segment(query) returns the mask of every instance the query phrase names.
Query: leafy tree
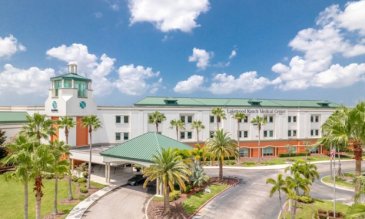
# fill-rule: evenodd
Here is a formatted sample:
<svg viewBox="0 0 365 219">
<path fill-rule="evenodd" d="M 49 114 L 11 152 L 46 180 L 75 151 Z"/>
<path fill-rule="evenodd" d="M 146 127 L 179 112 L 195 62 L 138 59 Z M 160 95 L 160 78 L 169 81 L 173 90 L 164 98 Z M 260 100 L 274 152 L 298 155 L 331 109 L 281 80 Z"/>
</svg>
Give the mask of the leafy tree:
<svg viewBox="0 0 365 219">
<path fill-rule="evenodd" d="M 278 192 L 281 209 L 282 211 L 282 205 L 283 207 L 282 201 L 281 192 L 288 193 L 288 189 L 287 187 L 286 180 L 284 179 L 282 174 L 278 174 L 276 180 L 272 178 L 268 178 L 266 181 L 266 184 L 271 184 L 272 186 L 271 190 L 270 191 L 270 197 L 271 197 L 277 192 Z"/>
<path fill-rule="evenodd" d="M 19 135 L 13 142 L 7 145 L 9 152 L 8 156 L 4 159 L 4 164 L 9 164 L 14 165 L 15 170 L 11 172 L 6 173 L 6 179 L 14 179 L 19 181 L 23 184 L 24 190 L 24 219 L 28 219 L 28 199 L 29 194 L 28 189 L 28 184 L 32 177 L 32 173 L 31 175 L 33 165 L 32 162 L 32 154 L 33 150 L 37 143 L 36 138 L 30 138 L 24 135 Z"/>
<path fill-rule="evenodd" d="M 262 126 L 266 125 L 267 121 L 267 118 L 265 117 L 261 117 L 257 115 L 256 117 L 251 120 L 251 123 L 256 126 L 257 126 L 258 132 L 258 152 L 259 150 L 258 156 L 259 162 L 261 157 L 261 151 L 260 153 L 261 149 L 260 147 L 261 139 L 261 132 Z"/>
<path fill-rule="evenodd" d="M 236 149 L 236 145 L 234 140 L 229 137 L 227 133 L 222 130 L 224 129 L 218 129 L 215 133 L 213 137 L 214 138 L 209 139 L 206 144 L 208 152 L 209 152 L 214 159 L 217 158 L 219 162 L 219 179 L 222 180 L 223 178 L 223 163 L 225 158 L 233 157 L 237 157 L 238 156 L 238 152 Z"/>
<path fill-rule="evenodd" d="M 185 123 L 183 121 L 179 120 L 171 120 L 170 123 L 171 127 L 170 127 L 171 129 L 175 128 L 176 132 L 176 140 L 179 140 L 179 130 L 184 130 L 185 128 Z"/>
<path fill-rule="evenodd" d="M 58 180 L 63 174 L 68 173 L 69 173 L 69 165 L 68 160 L 64 159 L 64 155 L 69 155 L 69 149 L 68 145 L 65 145 L 64 142 L 56 140 L 56 141 L 51 142 L 50 146 L 51 150 L 51 154 L 52 153 L 54 157 L 53 162 L 50 167 L 51 169 L 51 173 L 55 174 L 54 175 L 55 184 L 54 191 L 54 208 L 53 212 L 56 216 L 58 213 Z"/>
<path fill-rule="evenodd" d="M 36 113 L 32 115 L 34 116 L 27 115 L 26 117 L 27 121 L 26 125 L 22 127 L 22 133 L 27 134 L 25 135 L 32 137 L 33 135 L 37 139 L 39 144 L 41 143 L 41 139 L 43 139 L 48 140 L 49 136 L 51 136 L 55 134 L 55 130 L 53 126 L 53 121 L 49 119 L 46 118 L 46 115 L 42 115 L 38 113 Z"/>
<path fill-rule="evenodd" d="M 144 184 L 145 188 L 150 181 L 158 180 L 162 183 L 163 187 L 164 203 L 164 214 L 169 214 L 170 212 L 169 198 L 170 190 L 174 190 L 174 183 L 178 184 L 184 191 L 186 186 L 185 182 L 189 180 L 189 176 L 191 173 L 188 166 L 184 163 L 180 156 L 178 156 L 177 151 L 170 148 L 168 149 L 163 149 L 152 157 L 153 163 L 151 166 L 144 169 L 144 174 L 147 178 Z"/>
<path fill-rule="evenodd" d="M 233 117 L 233 118 L 237 120 L 237 150 L 239 151 L 240 140 L 239 139 L 240 128 L 240 124 L 242 121 L 243 120 L 247 117 L 244 113 L 240 112 L 236 112 Z M 239 155 L 238 157 L 238 162 L 239 160 Z"/>
<path fill-rule="evenodd" d="M 61 118 L 58 122 L 59 128 L 63 128 L 64 130 L 65 138 L 67 146 L 68 144 L 69 130 L 75 126 L 76 125 L 75 122 L 72 117 L 64 116 L 66 117 L 61 117 Z M 73 199 L 72 190 L 72 180 L 71 165 L 71 161 L 68 155 L 68 161 L 70 166 L 69 169 L 70 170 L 68 174 L 68 200 L 72 200 Z"/>
<path fill-rule="evenodd" d="M 155 124 L 157 134 L 159 132 L 158 128 L 160 123 L 161 123 L 166 120 L 166 116 L 162 113 L 158 112 L 160 111 L 155 111 L 155 112 L 149 115 L 149 120 L 147 121 L 151 124 Z"/>
<path fill-rule="evenodd" d="M 226 115 L 224 111 L 221 107 L 216 107 L 212 109 L 211 113 L 216 117 L 217 121 L 217 131 L 219 128 L 219 122 L 220 124 L 221 120 L 226 119 Z"/>
<path fill-rule="evenodd" d="M 91 171 L 92 153 L 92 135 L 93 131 L 95 131 L 99 128 L 101 127 L 101 123 L 99 119 L 96 115 L 91 115 L 82 118 L 82 122 L 83 126 L 88 128 L 89 136 L 89 156 L 88 169 L 88 173 L 87 188 L 90 189 L 90 181 Z"/>
<path fill-rule="evenodd" d="M 203 146 L 205 145 L 196 144 L 196 146 L 192 149 L 194 150 L 190 150 L 190 152 L 194 159 L 194 161 L 198 162 L 200 165 L 200 162 L 201 160 L 206 161 L 206 160 L 209 155 L 209 151 L 208 153 L 207 147 Z"/>
<path fill-rule="evenodd" d="M 197 139 L 197 143 L 199 143 L 199 134 L 200 130 L 206 129 L 205 128 L 205 127 L 202 122 L 203 121 L 197 120 L 196 120 L 192 122 L 192 128 L 196 130 Z"/>
</svg>

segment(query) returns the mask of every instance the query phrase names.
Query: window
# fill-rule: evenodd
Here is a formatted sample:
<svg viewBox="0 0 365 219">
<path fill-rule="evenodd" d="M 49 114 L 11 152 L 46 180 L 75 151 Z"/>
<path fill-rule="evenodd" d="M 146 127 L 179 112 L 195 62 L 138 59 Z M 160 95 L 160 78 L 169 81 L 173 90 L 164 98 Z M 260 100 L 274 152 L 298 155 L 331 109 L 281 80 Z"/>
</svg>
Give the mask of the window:
<svg viewBox="0 0 365 219">
<path fill-rule="evenodd" d="M 317 128 L 315 131 L 315 135 L 318 136 L 319 136 L 319 130 Z"/>
<path fill-rule="evenodd" d="M 115 139 L 116 141 L 120 141 L 121 139 L 121 134 L 122 133 L 119 132 L 115 133 Z"/>
<path fill-rule="evenodd" d="M 210 138 L 213 138 L 214 136 L 214 131 L 210 131 L 209 134 Z"/>
<path fill-rule="evenodd" d="M 292 130 L 293 136 L 294 137 L 298 136 L 297 135 L 297 130 Z"/>
<path fill-rule="evenodd" d="M 192 132 L 188 131 L 188 132 L 181 131 L 183 132 L 180 132 L 180 139 L 192 139 Z"/>
<path fill-rule="evenodd" d="M 288 116 L 288 123 L 291 123 L 291 116 Z"/>
<path fill-rule="evenodd" d="M 180 120 L 184 123 L 185 123 L 185 116 L 180 116 Z"/>
<path fill-rule="evenodd" d="M 72 88 L 72 80 L 68 79 L 65 79 L 64 82 L 64 88 Z"/>
<path fill-rule="evenodd" d="M 125 140 L 129 140 L 129 133 L 127 132 L 123 134 L 123 139 Z"/>
<path fill-rule="evenodd" d="M 214 123 L 214 119 L 215 121 L 214 117 L 215 116 L 210 116 L 210 123 Z"/>
<path fill-rule="evenodd" d="M 273 135 L 274 131 L 272 130 L 270 130 L 269 133 L 269 137 L 273 137 Z"/>
<path fill-rule="evenodd" d="M 78 91 L 78 97 L 81 98 L 86 98 L 87 96 L 87 82 L 83 81 L 74 81 L 75 85 L 75 87 Z"/>
<path fill-rule="evenodd" d="M 129 116 L 124 116 L 124 123 L 127 124 L 129 123 Z"/>
<path fill-rule="evenodd" d="M 271 137 L 270 138 L 274 136 L 274 131 L 272 130 L 264 130 L 263 134 L 265 138 L 267 137 Z"/>
<path fill-rule="evenodd" d="M 272 156 L 273 154 L 273 148 L 271 147 L 266 147 L 268 148 L 263 148 L 263 156 Z"/>
<path fill-rule="evenodd" d="M 269 116 L 269 121 L 267 122 L 272 123 L 273 123 L 273 119 L 274 121 L 273 116 Z"/>
<path fill-rule="evenodd" d="M 180 120 L 184 123 L 192 123 L 193 116 L 191 115 L 180 115 Z"/>
<path fill-rule="evenodd" d="M 288 116 L 288 123 L 292 123 L 290 122 L 296 123 L 297 121 L 297 117 L 295 116 Z"/>
<path fill-rule="evenodd" d="M 293 122 L 296 123 L 297 121 L 297 116 L 293 116 Z"/>
<path fill-rule="evenodd" d="M 56 80 L 58 81 L 54 81 L 54 93 L 55 91 L 54 96 L 57 97 L 58 97 L 58 91 L 60 87 L 61 89 L 62 81 L 60 80 Z"/>
<path fill-rule="evenodd" d="M 239 138 L 248 138 L 248 131 L 244 130 L 246 131 L 239 131 Z"/>
<path fill-rule="evenodd" d="M 185 139 L 185 132 L 180 132 L 180 139 Z"/>
<path fill-rule="evenodd" d="M 187 116 L 187 121 L 188 123 L 192 123 L 192 118 L 194 118 L 190 115 L 191 116 Z"/>
<path fill-rule="evenodd" d="M 249 155 L 249 149 L 245 148 L 241 148 L 240 147 L 239 152 L 240 157 L 248 157 Z"/>
<path fill-rule="evenodd" d="M 267 137 L 267 132 L 268 131 L 264 130 L 263 135 L 265 137 Z"/>
<path fill-rule="evenodd" d="M 117 116 L 114 118 L 116 118 L 115 122 L 119 124 L 120 122 L 121 124 L 121 116 Z"/>
<path fill-rule="evenodd" d="M 116 118 L 115 121 L 117 124 L 121 124 L 122 122 L 122 117 L 123 117 L 123 122 L 124 124 L 128 124 L 129 122 L 129 116 L 123 116 L 117 115 L 115 118 Z"/>
<path fill-rule="evenodd" d="M 190 132 L 187 132 L 187 137 L 188 139 L 192 139 L 192 132 L 188 131 Z"/>
<path fill-rule="evenodd" d="M 311 115 L 311 122 L 314 123 L 318 123 L 319 121 L 319 115 Z"/>
<path fill-rule="evenodd" d="M 296 137 L 297 133 L 297 130 L 288 130 L 288 137 Z"/>
<path fill-rule="evenodd" d="M 246 116 L 243 121 L 244 123 L 248 123 L 248 116 Z"/>
<path fill-rule="evenodd" d="M 122 140 L 121 138 L 123 134 L 123 140 L 129 140 L 129 133 L 127 132 L 124 133 L 120 132 L 116 132 L 115 135 L 115 139 L 116 141 L 120 141 Z"/>
<path fill-rule="evenodd" d="M 310 133 L 311 133 L 311 136 L 319 136 L 319 130 L 317 129 L 312 129 Z"/>
</svg>

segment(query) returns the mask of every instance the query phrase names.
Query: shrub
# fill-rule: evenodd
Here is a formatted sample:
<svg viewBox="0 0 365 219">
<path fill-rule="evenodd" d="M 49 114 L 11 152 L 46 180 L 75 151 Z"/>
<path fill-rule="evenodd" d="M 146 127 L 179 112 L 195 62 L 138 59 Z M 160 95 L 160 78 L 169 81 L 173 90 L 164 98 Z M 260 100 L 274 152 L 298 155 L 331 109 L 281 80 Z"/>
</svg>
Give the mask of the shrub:
<svg viewBox="0 0 365 219">
<path fill-rule="evenodd" d="M 83 193 L 88 193 L 88 189 L 84 186 L 83 186 L 81 187 L 80 188 L 80 192 Z"/>
<path fill-rule="evenodd" d="M 0 146 L 0 159 L 1 159 L 7 156 L 7 151 L 5 147 Z"/>
<path fill-rule="evenodd" d="M 54 175 L 51 173 L 45 173 L 44 176 L 45 179 L 53 179 Z"/>
<path fill-rule="evenodd" d="M 78 179 L 80 179 L 76 176 L 72 176 L 72 181 L 74 182 L 78 182 Z"/>
<path fill-rule="evenodd" d="M 180 199 L 181 193 L 181 192 L 176 190 L 174 191 L 172 191 L 169 195 L 169 200 L 170 202 L 178 199 L 179 197 Z"/>
<path fill-rule="evenodd" d="M 85 170 L 82 174 L 82 175 L 85 179 L 88 178 L 88 172 L 86 171 Z"/>
<path fill-rule="evenodd" d="M 298 196 L 298 201 L 303 203 L 310 204 L 308 203 L 313 203 L 314 202 L 313 198 L 312 198 L 308 196 Z"/>
<path fill-rule="evenodd" d="M 80 178 L 76 181 L 79 183 L 86 183 L 87 180 L 84 178 Z"/>
<path fill-rule="evenodd" d="M 298 153 L 294 154 L 296 153 L 291 154 L 287 153 L 282 153 L 284 154 L 279 154 L 279 157 L 289 157 L 302 156 L 306 156 L 307 153 Z"/>
<path fill-rule="evenodd" d="M 226 165 L 235 165 L 236 163 L 236 161 L 234 160 L 225 160 L 224 163 Z"/>
<path fill-rule="evenodd" d="M 190 192 L 192 188 L 191 185 L 186 185 L 184 192 L 187 193 L 189 193 Z"/>
</svg>

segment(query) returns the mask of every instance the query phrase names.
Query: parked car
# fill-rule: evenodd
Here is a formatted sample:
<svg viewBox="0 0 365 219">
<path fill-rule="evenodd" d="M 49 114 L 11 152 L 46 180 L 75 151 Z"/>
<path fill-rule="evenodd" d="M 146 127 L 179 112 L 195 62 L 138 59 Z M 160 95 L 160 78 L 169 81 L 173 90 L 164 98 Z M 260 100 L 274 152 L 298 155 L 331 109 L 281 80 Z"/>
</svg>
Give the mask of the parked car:
<svg viewBox="0 0 365 219">
<path fill-rule="evenodd" d="M 146 179 L 147 178 L 142 176 L 144 175 L 140 174 L 138 174 L 134 176 L 127 181 L 127 184 L 132 186 L 136 186 L 142 184 L 143 184 Z"/>
</svg>

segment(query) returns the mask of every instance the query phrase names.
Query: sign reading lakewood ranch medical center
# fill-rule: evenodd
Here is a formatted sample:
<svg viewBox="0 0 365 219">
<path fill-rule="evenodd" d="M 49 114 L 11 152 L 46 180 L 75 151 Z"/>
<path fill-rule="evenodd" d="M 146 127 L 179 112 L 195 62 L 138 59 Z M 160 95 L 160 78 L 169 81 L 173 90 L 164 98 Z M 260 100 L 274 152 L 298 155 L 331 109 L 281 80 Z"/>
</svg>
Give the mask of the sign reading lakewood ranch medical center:
<svg viewBox="0 0 365 219">
<path fill-rule="evenodd" d="M 246 114 L 277 114 L 281 115 L 286 113 L 288 111 L 284 109 L 273 109 L 255 108 L 244 108 L 242 109 L 227 109 L 227 113 L 230 114 L 234 114 L 238 112 L 240 112 Z"/>
</svg>

